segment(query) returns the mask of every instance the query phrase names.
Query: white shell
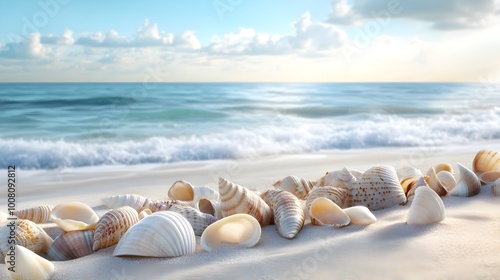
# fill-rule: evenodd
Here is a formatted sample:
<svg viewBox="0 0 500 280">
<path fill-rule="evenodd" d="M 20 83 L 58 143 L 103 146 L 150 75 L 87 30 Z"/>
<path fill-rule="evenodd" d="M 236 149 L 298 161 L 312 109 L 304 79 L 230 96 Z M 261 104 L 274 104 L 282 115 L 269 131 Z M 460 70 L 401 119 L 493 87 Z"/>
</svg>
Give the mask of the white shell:
<svg viewBox="0 0 500 280">
<path fill-rule="evenodd" d="M 496 196 L 500 196 L 500 179 L 498 179 L 493 183 L 492 187 L 493 191 L 493 195 Z"/>
<path fill-rule="evenodd" d="M 21 219 L 27 219 L 32 221 L 36 223 L 44 223 L 49 221 L 50 219 L 50 214 L 52 210 L 54 207 L 50 205 L 44 205 L 42 206 L 38 206 L 26 209 L 18 210 L 14 212 L 17 217 Z"/>
<path fill-rule="evenodd" d="M 356 178 L 348 169 L 344 167 L 343 169 L 334 171 L 332 172 L 327 172 L 325 176 L 320 179 L 317 184 L 319 186 L 325 186 L 342 187 L 346 187 L 350 188 L 356 180 Z"/>
<path fill-rule="evenodd" d="M 426 224 L 436 223 L 444 220 L 445 216 L 445 210 L 443 202 L 441 198 L 437 195 L 435 191 L 427 187 L 418 187 L 415 192 L 415 196 L 409 210 L 407 217 L 407 224 L 411 225 Z"/>
<path fill-rule="evenodd" d="M 292 194 L 283 190 L 269 190 L 260 195 L 271 208 L 272 208 L 274 216 L 274 221 L 278 232 L 282 237 L 292 239 L 299 233 L 303 226 L 305 217 L 300 200 Z"/>
<path fill-rule="evenodd" d="M 455 196 L 469 197 L 476 195 L 480 192 L 481 188 L 481 184 L 476 174 L 466 167 L 458 163 L 460 174 L 460 179 L 457 183 L 454 189 L 451 190 L 449 194 Z"/>
<path fill-rule="evenodd" d="M 335 227 L 342 227 L 347 226 L 350 222 L 350 217 L 335 203 L 329 199 L 324 197 L 320 197 L 315 199 L 311 204 L 309 210 L 309 214 L 311 218 L 314 218 L 314 225 L 331 225 Z"/>
<path fill-rule="evenodd" d="M 488 150 L 480 150 L 476 155 L 473 161 L 473 163 L 472 167 L 474 172 L 477 173 L 481 173 L 494 170 L 499 170 L 500 168 L 500 153 L 494 151 Z"/>
<path fill-rule="evenodd" d="M 146 198 L 142 196 L 134 194 L 126 194 L 122 195 L 118 195 L 104 198 L 102 198 L 102 202 L 109 208 L 114 209 L 116 209 L 123 206 L 129 206 L 133 208 L 137 211 L 139 212 L 143 206 L 146 200 Z"/>
<path fill-rule="evenodd" d="M 209 187 L 205 186 L 194 186 L 188 182 L 183 180 L 180 180 L 175 182 L 170 188 L 168 192 L 168 198 L 175 200 L 188 201 L 195 205 L 200 199 L 204 198 L 217 201 L 219 200 L 219 193 L 215 190 Z"/>
<path fill-rule="evenodd" d="M 218 220 L 222 218 L 222 210 L 220 206 L 220 202 L 203 198 L 202 198 L 195 204 L 194 208 L 198 209 L 200 212 L 212 215 L 213 216 Z"/>
<path fill-rule="evenodd" d="M 142 210 L 139 214 L 138 216 L 140 221 L 141 220 L 146 217 L 152 214 L 152 211 L 151 210 L 147 208 L 147 209 Z"/>
<path fill-rule="evenodd" d="M 261 234 L 261 227 L 258 221 L 253 216 L 246 214 L 236 214 L 224 218 L 208 226 L 202 235 L 200 245 L 207 251 L 211 251 L 223 243 L 235 244 L 242 245 L 246 247 L 253 247 L 259 242 Z"/>
<path fill-rule="evenodd" d="M 95 226 L 99 220 L 99 218 L 95 212 L 87 205 L 83 203 L 79 202 L 70 202 L 57 205 L 51 212 L 51 217 L 54 223 L 55 223 L 62 229 L 67 232 L 69 231 L 84 230 L 94 229 Z"/>
<path fill-rule="evenodd" d="M 347 208 L 343 209 L 343 210 L 350 218 L 350 223 L 356 225 L 368 225 L 376 222 L 378 220 L 377 219 L 373 214 L 367 207 L 363 206 L 354 206 Z"/>
<path fill-rule="evenodd" d="M 7 270 L 7 274 L 13 279 L 26 280 L 46 280 L 50 278 L 54 272 L 54 265 L 49 261 L 41 257 L 29 250 L 19 245 L 15 245 L 14 252 L 15 250 L 15 265 L 16 267 L 15 272 L 7 269 L 9 266 L 10 256 L 6 255 L 5 258 L 5 269 Z"/>
<path fill-rule="evenodd" d="M 196 244 L 195 235 L 193 229 L 187 220 L 179 214 L 171 211 L 161 211 L 152 214 L 146 217 L 128 229 L 128 230 L 118 243 L 114 251 L 113 256 L 133 256 L 156 257 L 177 257 L 195 252 Z"/>
<path fill-rule="evenodd" d="M 276 182 L 272 185 L 277 189 L 279 189 L 287 191 L 293 194 L 300 199 L 305 199 L 311 190 L 317 183 L 316 181 L 295 177 L 297 176 L 288 176 L 283 179 Z"/>
<path fill-rule="evenodd" d="M 432 167 L 428 170 L 427 174 L 428 178 L 427 182 L 430 188 L 434 190 L 439 196 L 444 196 L 448 194 L 448 191 L 444 185 L 439 179 L 434 168 Z"/>
<path fill-rule="evenodd" d="M 420 171 L 421 170 L 411 166 L 407 166 L 400 168 L 397 170 L 397 174 L 399 181 L 402 181 L 407 178 L 412 177 L 416 177 L 420 178 L 424 174 Z"/>
<path fill-rule="evenodd" d="M 407 194 L 407 202 L 409 203 L 413 201 L 416 189 L 420 187 L 429 187 L 429 186 L 426 181 L 424 175 L 417 180 L 415 182 L 410 189 Z"/>
<path fill-rule="evenodd" d="M 191 225 L 194 231 L 195 235 L 201 236 L 203 232 L 209 225 L 213 223 L 217 220 L 214 216 L 204 213 L 203 213 L 196 209 L 190 206 L 183 206 L 173 205 L 168 211 L 176 212 L 183 216 Z"/>
<path fill-rule="evenodd" d="M 455 188 L 456 184 L 457 183 L 453 174 L 447 171 L 441 171 L 437 173 L 437 176 L 438 178 L 447 190 L 450 191 L 454 188 Z"/>
<path fill-rule="evenodd" d="M 323 197 L 329 199 L 336 204 L 341 208 L 347 207 L 348 203 L 349 191 L 344 188 L 327 186 L 323 187 L 317 187 L 312 190 L 307 198 L 306 203 L 306 208 L 309 215 L 311 205 L 314 200 L 318 198 Z M 318 224 L 314 217 L 309 216 L 311 224 Z"/>
<path fill-rule="evenodd" d="M 453 168 L 451 164 L 445 163 L 439 163 L 441 164 L 437 164 L 434 168 L 436 173 L 438 173 L 442 171 L 446 171 L 452 174 L 454 173 Z"/>
</svg>

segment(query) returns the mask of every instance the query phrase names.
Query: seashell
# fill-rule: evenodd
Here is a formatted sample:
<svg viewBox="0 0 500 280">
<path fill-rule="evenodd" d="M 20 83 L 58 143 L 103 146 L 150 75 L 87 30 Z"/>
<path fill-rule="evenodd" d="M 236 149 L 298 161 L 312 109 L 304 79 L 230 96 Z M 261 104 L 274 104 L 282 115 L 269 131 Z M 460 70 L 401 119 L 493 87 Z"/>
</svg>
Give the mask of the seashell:
<svg viewBox="0 0 500 280">
<path fill-rule="evenodd" d="M 327 172 L 325 176 L 320 179 L 317 184 L 319 186 L 327 186 L 342 187 L 342 186 L 350 188 L 355 181 L 356 181 L 356 177 L 353 175 L 351 173 L 348 169 L 344 167 L 342 170 L 339 170 L 331 172 Z"/>
<path fill-rule="evenodd" d="M 480 150 L 476 155 L 473 161 L 473 163 L 472 168 L 475 173 L 481 173 L 494 170 L 499 170 L 500 168 L 500 154 L 497 152 L 489 150 Z"/>
<path fill-rule="evenodd" d="M 500 178 L 500 170 L 494 170 L 492 171 L 487 171 L 479 175 L 478 178 L 480 179 L 481 183 L 486 184 L 494 182 L 498 179 Z"/>
<path fill-rule="evenodd" d="M 54 223 L 55 223 L 62 229 L 67 232 L 72 231 L 94 229 L 95 225 L 99 221 L 99 217 L 97 215 L 89 206 L 83 203 L 79 202 L 70 202 L 57 205 L 51 212 L 51 217 Z"/>
<path fill-rule="evenodd" d="M 203 232 L 209 225 L 213 223 L 218 220 L 214 216 L 204 213 L 203 213 L 196 209 L 190 206 L 183 206 L 173 205 L 168 211 L 176 212 L 185 218 L 189 222 L 192 227 L 194 231 L 195 235 L 201 236 Z"/>
<path fill-rule="evenodd" d="M 222 218 L 222 210 L 220 206 L 220 202 L 203 198 L 196 203 L 194 208 L 198 209 L 200 212 L 208 214 L 213 216 L 218 220 Z"/>
<path fill-rule="evenodd" d="M 314 200 L 311 204 L 309 210 L 309 214 L 311 218 L 311 224 L 316 225 L 331 225 L 335 227 L 342 227 L 347 226 L 350 222 L 350 217 L 335 203 L 329 199 L 324 197 L 319 197 Z"/>
<path fill-rule="evenodd" d="M 72 231 L 64 233 L 58 236 L 54 241 L 54 242 L 47 251 L 47 256 L 50 260 L 55 261 L 63 261 L 70 260 L 82 257 L 90 254 L 94 252 L 93 248 L 94 232 L 93 230 L 83 230 L 79 231 Z"/>
<path fill-rule="evenodd" d="M 466 167 L 458 163 L 460 174 L 460 179 L 457 183 L 454 189 L 450 190 L 450 195 L 457 196 L 468 197 L 476 195 L 480 192 L 481 188 L 480 182 L 476 174 Z"/>
<path fill-rule="evenodd" d="M 102 202 L 109 208 L 111 209 L 115 209 L 119 208 L 123 206 L 129 206 L 139 212 L 139 210 L 144 207 L 143 206 L 146 200 L 146 198 L 142 196 L 134 194 L 126 194 L 122 195 L 118 195 L 104 198 L 102 198 Z"/>
<path fill-rule="evenodd" d="M 44 223 L 50 221 L 50 214 L 52 210 L 54 207 L 50 205 L 44 205 L 42 206 L 38 206 L 31 208 L 19 210 L 17 210 L 14 212 L 17 217 L 21 219 L 25 219 L 30 220 L 36 223 Z"/>
<path fill-rule="evenodd" d="M 275 225 L 278 232 L 282 237 L 292 239 L 299 233 L 303 226 L 304 222 L 304 212 L 301 204 L 298 198 L 289 192 L 282 190 L 268 190 L 261 195 L 264 201 L 271 207 L 273 212 Z"/>
<path fill-rule="evenodd" d="M 219 193 L 215 190 L 209 187 L 205 186 L 192 186 L 190 183 L 183 180 L 179 180 L 174 183 L 171 187 L 168 192 L 168 197 L 173 200 L 188 201 L 193 203 L 193 205 L 201 199 L 204 198 L 217 201 L 219 200 Z"/>
<path fill-rule="evenodd" d="M 455 178 L 452 173 L 451 173 L 447 171 L 441 171 L 437 173 L 437 176 L 438 178 L 447 190 L 450 191 L 456 186 L 456 182 Z"/>
<path fill-rule="evenodd" d="M 435 169 L 431 167 L 428 171 L 427 174 L 428 178 L 427 182 L 430 188 L 434 190 L 439 196 L 444 196 L 448 194 L 448 191 L 445 187 L 441 182 L 437 176 Z"/>
<path fill-rule="evenodd" d="M 408 192 L 407 195 L 407 203 L 412 201 L 414 199 L 414 195 L 417 188 L 422 187 L 429 187 L 429 186 L 426 181 L 426 178 L 423 176 L 416 180 L 415 182 L 411 187 Z"/>
<path fill-rule="evenodd" d="M 372 211 L 387 208 L 399 204 L 404 204 L 406 201 L 406 197 L 398 180 L 396 172 L 392 166 L 379 166 L 377 167 L 372 167 L 360 176 L 349 191 L 350 192 L 348 200 L 350 206 L 362 205 L 367 207 Z"/>
<path fill-rule="evenodd" d="M 253 216 L 246 214 L 235 214 L 217 221 L 206 228 L 201 237 L 200 245 L 207 251 L 211 251 L 223 243 L 242 245 L 246 247 L 253 247 L 259 242 L 261 234 L 261 227 L 258 221 Z"/>
<path fill-rule="evenodd" d="M 141 220 L 146 217 L 152 214 L 152 211 L 149 209 L 145 209 L 141 211 L 138 216 L 139 218 L 139 220 Z"/>
<path fill-rule="evenodd" d="M 41 253 L 45 253 L 50 246 L 53 242 L 52 238 L 39 226 L 33 222 L 29 220 L 18 219 L 14 221 L 15 226 L 13 226 L 9 223 L 3 226 L 0 230 L 0 251 L 2 254 L 7 252 L 12 244 L 10 244 L 7 242 L 10 238 L 11 234 L 11 230 L 15 229 L 15 244 L 19 245 L 38 254 Z"/>
<path fill-rule="evenodd" d="M 235 214 L 242 213 L 251 215 L 258 220 L 261 226 L 264 226 L 270 224 L 272 217 L 272 211 L 260 196 L 244 187 L 230 182 L 221 176 L 219 179 L 219 191 L 221 198 L 221 202 L 220 204 L 222 212 L 222 216 L 225 217 Z"/>
<path fill-rule="evenodd" d="M 45 280 L 50 279 L 55 270 L 53 264 L 49 261 L 41 257 L 23 246 L 16 245 L 14 246 L 15 260 L 15 264 L 17 267 L 17 269 L 11 270 L 7 269 L 7 265 L 5 265 L 7 272 L 11 279 L 34 280 Z M 5 263 L 7 264 L 10 260 L 10 256 L 5 256 Z"/>
<path fill-rule="evenodd" d="M 139 221 L 139 216 L 136 210 L 129 206 L 124 206 L 110 211 L 109 211 L 101 217 L 96 226 L 94 232 L 93 246 L 93 250 L 95 251 L 106 248 L 115 244 L 117 244 L 120 239 L 130 227 Z"/>
<path fill-rule="evenodd" d="M 163 201 L 147 198 L 143 206 L 139 211 L 140 212 L 141 212 L 145 209 L 149 209 L 152 213 L 160 211 L 167 211 L 174 205 L 186 206 L 190 206 L 192 204 L 189 202 L 177 200 L 171 200 Z"/>
<path fill-rule="evenodd" d="M 496 196 L 500 196 L 500 179 L 498 179 L 493 183 L 492 187 L 493 191 L 493 195 Z"/>
<path fill-rule="evenodd" d="M 196 250 L 196 238 L 192 227 L 188 221 L 179 214 L 171 211 L 160 211 L 152 214 L 146 217 L 131 227 L 119 241 L 114 251 L 113 256 L 121 257 L 126 256 L 161 257 L 176 257 L 192 253 Z"/>
<path fill-rule="evenodd" d="M 359 170 L 355 169 L 351 169 L 349 170 L 350 172 L 356 179 L 360 177 L 364 172 L 364 171 Z"/>
<path fill-rule="evenodd" d="M 427 224 L 436 223 L 444 220 L 445 216 L 445 210 L 443 202 L 441 198 L 437 194 L 437 193 L 430 188 L 424 187 L 418 187 L 415 192 L 415 196 L 409 210 L 406 223 L 410 225 Z"/>
<path fill-rule="evenodd" d="M 397 176 L 400 182 L 407 178 L 412 177 L 416 177 L 420 178 L 424 174 L 420 171 L 421 170 L 411 166 L 404 166 L 406 167 L 399 168 L 397 171 Z"/>
<path fill-rule="evenodd" d="M 438 173 L 442 171 L 446 171 L 452 174 L 454 173 L 452 165 L 447 163 L 439 163 L 441 164 L 437 164 L 434 168 L 436 173 Z"/>
<path fill-rule="evenodd" d="M 408 192 L 412 189 L 414 188 L 415 184 L 422 176 L 411 176 L 405 178 L 400 181 L 401 186 L 403 190 L 407 197 L 408 197 Z"/>
<path fill-rule="evenodd" d="M 300 199 L 305 199 L 311 190 L 317 183 L 317 181 L 313 180 L 302 179 L 295 176 L 288 176 L 283 179 L 276 182 L 273 185 L 275 188 L 287 191 L 293 194 Z"/>
<path fill-rule="evenodd" d="M 306 207 L 308 214 L 312 203 L 315 199 L 320 197 L 324 197 L 331 200 L 340 207 L 343 208 L 348 206 L 348 202 L 349 192 L 347 189 L 343 188 L 332 187 L 326 186 L 327 187 L 314 188 L 310 193 L 306 201 Z M 311 223 L 316 224 L 315 218 L 310 217 Z"/>
<path fill-rule="evenodd" d="M 368 225 L 376 222 L 377 220 L 375 216 L 373 214 L 367 207 L 363 206 L 353 206 L 342 210 L 349 216 L 350 220 L 350 224 L 359 225 Z"/>
</svg>

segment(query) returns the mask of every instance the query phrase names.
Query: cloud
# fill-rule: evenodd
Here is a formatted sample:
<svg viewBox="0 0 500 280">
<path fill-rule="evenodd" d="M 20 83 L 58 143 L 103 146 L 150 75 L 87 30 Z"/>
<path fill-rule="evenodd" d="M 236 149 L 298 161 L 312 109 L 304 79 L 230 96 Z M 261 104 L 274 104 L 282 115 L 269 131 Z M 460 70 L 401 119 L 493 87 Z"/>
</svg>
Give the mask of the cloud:
<svg viewBox="0 0 500 280">
<path fill-rule="evenodd" d="M 73 45 L 75 41 L 74 40 L 72 36 L 73 34 L 72 30 L 66 29 L 61 37 L 59 37 L 55 35 L 50 34 L 45 36 L 41 36 L 40 41 L 42 44 L 53 45 Z"/>
<path fill-rule="evenodd" d="M 0 57 L 14 59 L 33 59 L 44 58 L 52 51 L 41 43 L 41 35 L 38 33 L 32 33 L 27 38 L 20 42 L 11 42 L 6 44 L 2 46 L 0 44 Z"/>
<path fill-rule="evenodd" d="M 195 50 L 199 49 L 202 47 L 200 42 L 197 37 L 196 37 L 192 31 L 185 31 L 179 36 L 175 38 L 174 38 L 173 42 L 174 46 L 177 46 L 183 48 Z"/>
<path fill-rule="evenodd" d="M 407 0 L 362 0 L 356 1 L 354 5 L 350 5 L 347 0 L 332 0 L 332 10 L 328 18 L 328 22 L 349 25 L 356 24 L 363 20 L 379 17 L 384 17 L 401 18 L 421 21 L 430 23 L 433 29 L 456 29 L 479 28 L 488 26 L 500 12 L 500 0 L 478 0 L 474 1 L 466 0 L 421 0 L 417 1 Z"/>
</svg>

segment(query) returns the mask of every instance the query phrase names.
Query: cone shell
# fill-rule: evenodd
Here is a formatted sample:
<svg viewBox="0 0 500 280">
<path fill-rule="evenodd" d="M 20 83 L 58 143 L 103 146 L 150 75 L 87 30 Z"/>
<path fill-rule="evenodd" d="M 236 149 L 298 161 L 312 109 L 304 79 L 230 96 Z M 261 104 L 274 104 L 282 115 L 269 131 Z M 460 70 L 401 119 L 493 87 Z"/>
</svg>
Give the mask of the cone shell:
<svg viewBox="0 0 500 280">
<path fill-rule="evenodd" d="M 258 220 L 261 226 L 269 225 L 272 219 L 272 210 L 264 201 L 260 196 L 244 187 L 230 182 L 221 176 L 219 179 L 219 192 L 221 196 L 221 204 L 222 216 L 225 217 L 235 214 L 242 213 L 251 215 Z"/>
<path fill-rule="evenodd" d="M 200 212 L 208 214 L 213 216 L 218 220 L 222 218 L 222 210 L 220 206 L 220 202 L 203 198 L 196 203 L 194 208 L 198 209 Z"/>
<path fill-rule="evenodd" d="M 171 207 L 175 205 L 186 206 L 191 206 L 190 202 L 183 201 L 177 200 L 169 200 L 163 201 L 147 198 L 143 206 L 139 211 L 140 212 L 141 212 L 145 209 L 149 209 L 152 213 L 160 211 L 168 211 Z"/>
<path fill-rule="evenodd" d="M 258 221 L 253 216 L 246 214 L 235 214 L 217 221 L 206 228 L 201 237 L 200 245 L 207 251 L 210 251 L 222 244 L 225 243 L 241 245 L 247 247 L 253 247 L 259 242 L 261 234 L 261 227 Z"/>
<path fill-rule="evenodd" d="M 468 197 L 476 195 L 480 192 L 481 188 L 480 182 L 476 174 L 466 167 L 458 163 L 460 174 L 460 179 L 457 183 L 454 189 L 450 191 L 450 195 L 457 196 Z"/>
<path fill-rule="evenodd" d="M 287 191 L 293 194 L 300 199 L 305 199 L 311 190 L 318 183 L 313 180 L 302 179 L 295 176 L 288 176 L 283 179 L 276 182 L 272 185 L 277 189 L 279 189 Z"/>
<path fill-rule="evenodd" d="M 377 220 L 375 216 L 373 214 L 367 207 L 363 206 L 355 206 L 343 209 L 345 213 L 349 216 L 350 220 L 350 224 L 359 225 L 368 225 L 376 222 Z"/>
<path fill-rule="evenodd" d="M 110 211 L 109 211 L 101 217 L 96 226 L 94 231 L 94 235 L 93 250 L 95 251 L 106 248 L 115 244 L 117 244 L 120 239 L 130 227 L 139 221 L 139 216 L 136 210 L 129 206 L 124 206 Z"/>
<path fill-rule="evenodd" d="M 439 179 L 434 168 L 431 167 L 428 171 L 427 174 L 428 178 L 427 182 L 430 188 L 434 190 L 439 196 L 444 196 L 448 194 L 448 190 L 446 189 L 444 185 Z"/>
<path fill-rule="evenodd" d="M 219 193 L 215 190 L 209 187 L 205 186 L 193 186 L 188 182 L 183 180 L 179 180 L 174 183 L 171 187 L 168 192 L 168 197 L 173 200 L 188 201 L 193 203 L 193 205 L 199 201 L 200 199 L 204 198 L 217 201 L 219 200 Z"/>
<path fill-rule="evenodd" d="M 397 171 L 397 176 L 400 182 L 407 178 L 411 177 L 415 177 L 419 178 L 424 175 L 423 174 L 420 170 L 414 167 L 410 166 L 404 166 L 406 167 L 399 168 Z"/>
<path fill-rule="evenodd" d="M 309 195 L 306 201 L 306 205 L 307 213 L 309 213 L 310 208 L 313 201 L 318 198 L 323 197 L 329 199 L 337 205 L 342 208 L 347 207 L 348 203 L 349 191 L 344 188 L 325 186 L 327 187 L 322 187 L 314 188 Z M 317 221 L 315 221 L 314 217 L 310 217 L 311 223 L 313 224 L 317 224 Z"/>
<path fill-rule="evenodd" d="M 79 202 L 70 202 L 68 203 L 64 203 L 57 206 L 52 210 L 51 215 L 53 222 L 57 224 L 60 228 L 67 232 L 72 231 L 85 230 L 94 229 L 96 224 L 99 220 L 99 218 L 95 212 L 87 205 L 83 203 Z"/>
<path fill-rule="evenodd" d="M 188 221 L 179 214 L 171 211 L 161 211 L 152 214 L 141 220 L 128 230 L 118 243 L 114 251 L 113 256 L 117 256 L 121 257 L 126 256 L 161 257 L 176 257 L 192 253 L 196 250 L 196 238 L 192 227 Z"/>
<path fill-rule="evenodd" d="M 436 173 L 438 173 L 442 171 L 446 171 L 453 174 L 453 168 L 451 164 L 445 163 L 439 163 L 441 164 L 437 164 L 434 168 Z"/>
<path fill-rule="evenodd" d="M 349 202 L 349 206 L 353 206 L 362 205 L 367 207 L 372 211 L 387 208 L 399 204 L 404 204 L 406 201 L 406 197 L 398 180 L 396 172 L 393 167 L 387 166 L 380 166 L 371 168 L 361 175 L 353 185 L 353 188 L 350 189 Z"/>
<path fill-rule="evenodd" d="M 481 173 L 494 170 L 499 170 L 500 168 L 500 154 L 497 152 L 489 150 L 480 150 L 476 155 L 473 161 L 473 163 L 472 167 L 474 172 L 477 173 Z"/>
<path fill-rule="evenodd" d="M 120 207 L 127 206 L 129 206 L 139 212 L 139 210 L 144 207 L 143 206 L 146 200 L 146 198 L 142 196 L 134 194 L 126 194 L 122 195 L 119 195 L 103 198 L 102 201 L 108 208 L 112 209 L 116 209 Z"/>
<path fill-rule="evenodd" d="M 437 176 L 440 181 L 443 185 L 448 191 L 448 192 L 452 190 L 456 186 L 456 182 L 455 178 L 452 173 L 451 173 L 447 171 L 441 171 L 437 173 Z"/>
<path fill-rule="evenodd" d="M 94 236 L 93 230 L 83 230 L 81 231 L 73 231 L 64 233 L 58 236 L 54 241 L 54 242 L 48 250 L 47 253 L 48 258 L 53 261 L 63 261 L 70 260 L 85 256 L 90 254 L 94 252 L 93 248 L 93 244 Z"/>
<path fill-rule="evenodd" d="M 327 186 L 342 187 L 346 187 L 350 188 L 356 180 L 356 178 L 348 169 L 344 167 L 342 170 L 339 170 L 331 172 L 327 172 L 325 176 L 321 178 L 318 182 L 318 186 Z"/>
<path fill-rule="evenodd" d="M 481 182 L 481 183 L 486 184 L 491 183 L 495 181 L 500 178 L 500 170 L 494 170 L 492 171 L 487 171 L 483 173 L 478 176 Z"/>
<path fill-rule="evenodd" d="M 52 238 L 39 226 L 32 221 L 28 220 L 17 219 L 15 222 L 15 240 L 16 244 L 21 246 L 38 254 L 45 253 L 50 246 L 53 242 Z M 9 240 L 11 229 L 7 223 L 0 230 L 0 250 L 2 254 L 8 251 L 11 245 L 6 241 Z"/>
<path fill-rule="evenodd" d="M 182 216 L 189 222 L 192 227 L 194 231 L 195 235 L 201 236 L 203 232 L 209 225 L 213 223 L 217 220 L 214 216 L 200 212 L 200 211 L 190 206 L 182 206 L 174 205 L 168 210 L 177 213 Z"/>
<path fill-rule="evenodd" d="M 407 217 L 407 224 L 412 225 L 427 224 L 436 223 L 444 220 L 445 216 L 445 210 L 443 202 L 441 198 L 432 189 L 425 187 L 421 187 L 416 189 L 414 198 L 409 210 Z"/>
<path fill-rule="evenodd" d="M 500 179 L 498 179 L 493 183 L 492 187 L 493 191 L 493 195 L 496 196 L 500 196 Z"/>
<path fill-rule="evenodd" d="M 20 280 L 45 280 L 50 279 L 55 270 L 53 264 L 49 261 L 39 256 L 33 252 L 23 246 L 15 245 L 14 248 L 15 256 L 15 260 L 17 268 L 13 271 L 7 269 L 8 265 L 5 265 L 7 272 L 11 279 Z M 10 256 L 6 256 L 5 260 L 6 264 L 10 259 Z"/>
<path fill-rule="evenodd" d="M 309 214 L 311 218 L 311 224 L 316 225 L 331 225 L 335 227 L 342 227 L 347 226 L 350 222 L 350 217 L 335 203 L 329 199 L 324 197 L 320 197 L 315 199 L 311 204 L 309 208 Z"/>
<path fill-rule="evenodd" d="M 422 176 L 416 181 L 415 182 L 409 190 L 407 194 L 407 202 L 411 202 L 413 201 L 416 189 L 420 187 L 429 187 L 424 176 Z"/>
<path fill-rule="evenodd" d="M 304 222 L 304 212 L 301 204 L 298 198 L 289 192 L 282 190 L 268 190 L 261 195 L 264 201 L 271 207 L 273 212 L 275 225 L 278 232 L 282 237 L 292 239 L 299 233 L 303 226 Z"/>
<path fill-rule="evenodd" d="M 52 210 L 55 207 L 48 205 L 44 205 L 42 206 L 38 206 L 31 208 L 26 209 L 18 210 L 14 212 L 17 217 L 21 219 L 25 219 L 30 220 L 36 223 L 44 223 L 50 221 L 50 214 Z"/>
</svg>

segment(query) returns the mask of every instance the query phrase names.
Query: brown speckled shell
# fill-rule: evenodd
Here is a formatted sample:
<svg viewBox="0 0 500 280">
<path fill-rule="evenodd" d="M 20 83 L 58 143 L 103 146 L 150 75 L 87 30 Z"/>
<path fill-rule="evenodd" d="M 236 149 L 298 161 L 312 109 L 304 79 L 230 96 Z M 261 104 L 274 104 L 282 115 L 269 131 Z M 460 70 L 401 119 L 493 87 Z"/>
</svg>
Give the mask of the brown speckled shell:
<svg viewBox="0 0 500 280">
<path fill-rule="evenodd" d="M 98 222 L 94 231 L 94 237 L 93 250 L 96 251 L 100 249 L 103 249 L 118 243 L 120 239 L 130 227 L 139 221 L 139 217 L 136 210 L 129 206 L 124 206 L 117 209 L 112 210 L 103 215 Z"/>
<path fill-rule="evenodd" d="M 277 189 L 279 189 L 287 191 L 293 194 L 300 199 L 306 199 L 307 195 L 311 190 L 317 183 L 317 181 L 300 178 L 293 176 L 288 176 L 283 179 L 276 182 L 272 185 Z"/>
</svg>

